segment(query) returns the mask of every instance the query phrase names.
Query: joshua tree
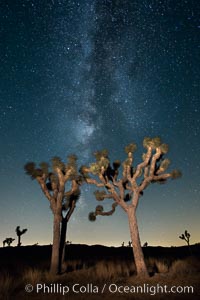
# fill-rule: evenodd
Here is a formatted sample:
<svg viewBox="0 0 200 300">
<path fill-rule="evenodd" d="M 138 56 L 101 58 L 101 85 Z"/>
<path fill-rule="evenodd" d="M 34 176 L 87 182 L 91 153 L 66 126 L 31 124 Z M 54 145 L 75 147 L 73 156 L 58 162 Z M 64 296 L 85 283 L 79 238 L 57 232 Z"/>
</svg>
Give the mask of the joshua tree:
<svg viewBox="0 0 200 300">
<path fill-rule="evenodd" d="M 99 205 L 96 208 L 94 212 L 89 213 L 89 221 L 95 221 L 97 215 L 108 216 L 113 214 L 117 206 L 121 206 L 128 218 L 133 251 L 136 268 L 138 276 L 144 276 L 149 277 L 145 263 L 140 241 L 136 215 L 136 211 L 140 198 L 143 194 L 145 189 L 151 183 L 165 183 L 168 178 L 176 178 L 180 176 L 180 172 L 176 170 L 165 174 L 165 172 L 170 163 L 169 159 L 164 159 L 164 155 L 168 152 L 168 145 L 162 143 L 160 138 L 157 137 L 152 139 L 148 137 L 144 138 L 143 145 L 146 149 L 146 153 L 144 153 L 142 157 L 143 161 L 135 167 L 133 165 L 133 154 L 137 147 L 135 143 L 133 143 L 125 147 L 125 152 L 127 153 L 127 157 L 122 166 L 122 178 L 118 180 L 119 168 L 121 164 L 119 160 L 115 161 L 111 166 L 108 155 L 108 151 L 106 150 L 99 151 L 95 153 L 96 162 L 92 163 L 89 167 L 83 165 L 80 170 L 84 177 L 85 181 L 89 184 L 93 184 L 98 187 L 105 189 L 94 192 L 97 201 L 102 201 L 107 198 L 113 200 L 111 211 L 104 211 L 103 206 Z M 129 200 L 131 204 L 127 204 Z"/>
<path fill-rule="evenodd" d="M 3 246 L 4 248 L 6 243 L 7 244 L 9 248 L 11 244 L 15 239 L 11 238 L 6 238 L 3 242 Z"/>
<path fill-rule="evenodd" d="M 16 246 L 21 246 L 21 235 L 25 234 L 27 231 L 27 229 L 24 229 L 20 230 L 20 226 L 17 226 L 15 232 L 16 230 L 16 233 L 18 237 L 18 245 Z"/>
<path fill-rule="evenodd" d="M 190 234 L 186 229 L 185 232 L 179 236 L 180 239 L 185 240 L 188 246 L 188 248 L 190 255 L 192 255 L 192 251 L 190 245 L 190 239 L 191 235 Z"/>
<path fill-rule="evenodd" d="M 127 247 L 131 247 L 132 243 L 133 242 L 129 241 Z"/>
<path fill-rule="evenodd" d="M 32 179 L 36 179 L 42 190 L 47 199 L 49 200 L 51 209 L 54 217 L 53 226 L 53 242 L 52 251 L 50 273 L 55 274 L 60 273 L 64 267 L 65 247 L 66 233 L 67 229 L 67 225 L 72 214 L 75 208 L 76 202 L 80 195 L 80 190 L 79 186 L 81 183 L 81 176 L 78 175 L 76 162 L 78 158 L 74 155 L 70 155 L 66 164 L 62 162 L 60 158 L 56 157 L 52 158 L 51 163 L 51 167 L 50 172 L 48 164 L 44 162 L 40 163 L 39 168 L 36 168 L 35 163 L 31 162 L 26 164 L 25 167 L 26 172 Z M 68 182 L 71 186 L 67 192 L 64 190 Z"/>
<path fill-rule="evenodd" d="M 143 247 L 148 247 L 148 242 L 145 242 L 143 245 Z"/>
<path fill-rule="evenodd" d="M 186 230 L 185 231 L 182 235 L 179 236 L 180 239 L 185 240 L 188 246 L 190 246 L 190 237 L 191 237 L 190 233 Z"/>
</svg>

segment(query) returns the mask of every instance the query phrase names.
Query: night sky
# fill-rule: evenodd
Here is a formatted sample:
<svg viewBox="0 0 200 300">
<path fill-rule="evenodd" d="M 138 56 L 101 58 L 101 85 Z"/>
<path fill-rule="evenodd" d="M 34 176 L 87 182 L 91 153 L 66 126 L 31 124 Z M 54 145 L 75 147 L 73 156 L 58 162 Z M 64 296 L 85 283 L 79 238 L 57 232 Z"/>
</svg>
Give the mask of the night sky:
<svg viewBox="0 0 200 300">
<path fill-rule="evenodd" d="M 7 237 L 16 237 L 15 229 L 18 224 L 23 228 L 28 228 L 28 232 L 22 237 L 22 244 L 50 244 L 52 240 L 52 214 L 49 208 L 49 203 L 42 193 L 36 181 L 32 181 L 24 172 L 24 165 L 29 161 L 49 161 L 54 156 L 60 156 L 64 161 L 69 153 L 77 153 L 79 166 L 93 162 L 93 151 L 108 148 L 111 159 L 125 159 L 124 147 L 131 142 L 137 142 L 136 162 L 140 162 L 143 151 L 142 142 L 145 136 L 160 136 L 164 142 L 169 144 L 170 150 L 167 156 L 171 161 L 171 168 L 180 169 L 183 174 L 182 178 L 174 181 L 170 180 L 164 185 L 153 185 L 148 187 L 140 201 L 137 213 L 142 244 L 147 241 L 149 245 L 171 246 L 185 244 L 177 237 L 186 229 L 191 233 L 191 243 L 200 242 L 199 234 L 200 222 L 199 214 L 200 176 L 199 146 L 200 134 L 200 5 L 200 0 L 93 0 L 76 1 L 66 0 L 37 1 L 21 0 L 9 1 L 3 0 L 0 7 L 0 70 L 0 186 L 0 242 Z M 75 243 L 99 244 L 120 246 L 123 241 L 127 244 L 130 239 L 127 217 L 119 206 L 115 215 L 108 217 L 98 217 L 96 222 L 90 223 L 87 216 L 98 204 L 93 195 L 94 189 L 85 184 L 81 196 L 69 225 L 67 239 Z"/>
</svg>

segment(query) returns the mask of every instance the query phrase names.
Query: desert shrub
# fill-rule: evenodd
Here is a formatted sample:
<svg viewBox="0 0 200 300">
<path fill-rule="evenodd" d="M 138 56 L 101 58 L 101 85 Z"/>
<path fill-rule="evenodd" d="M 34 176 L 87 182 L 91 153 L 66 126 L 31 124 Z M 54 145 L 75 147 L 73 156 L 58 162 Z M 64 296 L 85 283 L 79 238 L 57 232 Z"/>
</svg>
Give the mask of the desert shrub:
<svg viewBox="0 0 200 300">
<path fill-rule="evenodd" d="M 155 264 L 157 268 L 159 273 L 167 273 L 169 269 L 167 263 L 163 260 L 157 260 L 156 259 Z"/>
<path fill-rule="evenodd" d="M 130 264 L 130 266 L 127 262 L 123 261 L 107 261 L 101 260 L 103 261 L 97 262 L 97 263 L 93 269 L 94 276 L 99 279 L 102 280 L 108 279 L 113 279 L 121 277 L 128 277 L 132 270 L 132 274 L 135 270 L 134 264 Z"/>
<path fill-rule="evenodd" d="M 29 268 L 31 269 L 26 269 L 24 272 L 22 277 L 24 282 L 27 283 L 29 283 L 33 285 L 37 285 L 36 284 L 41 282 L 42 280 L 43 274 L 41 270 L 35 269 L 33 269 Z"/>
<path fill-rule="evenodd" d="M 43 274 L 43 278 L 45 283 L 49 283 L 58 282 L 59 280 L 60 278 L 61 280 L 61 276 L 53 274 L 48 271 L 45 271 Z"/>
<path fill-rule="evenodd" d="M 149 258 L 146 261 L 147 267 L 149 272 L 152 273 L 167 273 L 169 269 L 169 263 L 165 260 L 163 259 Z"/>
<path fill-rule="evenodd" d="M 0 299 L 4 299 L 5 300 L 10 298 L 10 296 L 13 292 L 17 285 L 16 280 L 14 281 L 12 277 L 8 274 L 5 273 L 0 275 Z"/>
<path fill-rule="evenodd" d="M 65 263 L 66 269 L 69 272 L 73 271 L 80 270 L 86 267 L 82 260 L 71 260 Z"/>
<path fill-rule="evenodd" d="M 179 259 L 173 262 L 171 267 L 170 270 L 170 274 L 173 275 L 179 275 L 177 276 L 184 275 L 191 275 L 195 273 L 200 271 L 200 262 L 197 260 L 193 258 L 188 258 L 183 260 Z"/>
</svg>

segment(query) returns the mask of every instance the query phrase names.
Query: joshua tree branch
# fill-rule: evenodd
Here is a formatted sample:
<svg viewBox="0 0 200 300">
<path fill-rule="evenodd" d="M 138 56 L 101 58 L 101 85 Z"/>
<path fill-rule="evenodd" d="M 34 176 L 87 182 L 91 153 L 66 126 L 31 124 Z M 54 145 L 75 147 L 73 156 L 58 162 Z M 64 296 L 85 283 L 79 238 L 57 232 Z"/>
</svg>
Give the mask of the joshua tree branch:
<svg viewBox="0 0 200 300">
<path fill-rule="evenodd" d="M 96 210 L 96 215 L 108 216 L 113 214 L 115 211 L 115 209 L 118 204 L 114 202 L 112 205 L 112 209 L 111 210 L 106 212 L 102 211 L 103 212 L 97 211 Z"/>
<path fill-rule="evenodd" d="M 147 176 L 149 177 L 147 177 L 142 181 L 141 185 L 140 185 L 138 190 L 140 194 L 148 185 L 149 185 L 152 180 L 153 177 Z"/>
<path fill-rule="evenodd" d="M 129 164 L 126 168 L 126 174 L 128 181 L 131 181 L 131 167 Z"/>
<path fill-rule="evenodd" d="M 147 178 L 148 177 L 149 167 L 147 165 L 144 169 L 144 178 Z"/>
<path fill-rule="evenodd" d="M 132 206 L 133 204 L 135 211 L 138 205 L 140 195 L 139 192 L 134 192 L 132 199 Z"/>
<path fill-rule="evenodd" d="M 99 178 L 101 182 L 105 185 L 107 182 L 104 177 L 103 175 L 104 171 L 104 168 L 99 175 Z"/>
<path fill-rule="evenodd" d="M 158 181 L 165 180 L 171 177 L 172 175 L 169 173 L 165 173 L 167 174 L 164 174 L 156 176 L 157 175 L 153 176 L 149 176 L 144 179 L 139 188 L 139 192 L 141 192 L 149 185 L 151 181 Z"/>
<path fill-rule="evenodd" d="M 163 174 L 156 176 L 157 175 L 153 176 L 153 179 L 154 181 L 165 180 L 173 176 L 172 175 L 171 173 L 166 173 L 164 174 Z"/>
<path fill-rule="evenodd" d="M 112 199 L 115 197 L 111 194 L 106 194 L 101 196 L 103 197 L 101 198 L 105 198 L 101 200 L 99 199 L 96 200 L 101 201 L 102 201 L 106 199 Z"/>
<path fill-rule="evenodd" d="M 86 178 L 86 182 L 89 184 L 93 184 L 97 186 L 98 187 L 103 187 L 106 185 L 103 183 L 99 182 L 96 180 L 92 178 Z"/>
<path fill-rule="evenodd" d="M 73 200 L 70 208 L 66 216 L 67 222 L 68 222 L 75 208 L 75 202 L 76 204 L 75 200 Z"/>
<path fill-rule="evenodd" d="M 71 189 L 65 193 L 65 196 L 71 196 L 72 195 L 79 190 L 79 186 L 77 182 L 75 181 L 77 180 L 72 180 L 71 185 Z"/>
<path fill-rule="evenodd" d="M 70 177 L 71 174 L 72 172 L 72 170 L 70 169 L 67 170 L 66 174 L 63 177 L 64 177 L 64 182 L 67 182 Z M 62 173 L 62 172 L 61 172 Z M 63 175 L 63 174 L 62 175 Z"/>
<path fill-rule="evenodd" d="M 127 207 L 128 207 L 126 203 L 125 204 L 124 199 L 119 198 L 118 194 L 117 193 L 116 191 L 113 195 L 113 199 L 115 200 L 116 204 L 118 204 L 122 207 L 125 212 L 127 211 Z"/>
<path fill-rule="evenodd" d="M 62 188 L 63 189 L 65 182 L 65 177 L 62 172 L 60 168 L 56 168 L 55 170 L 58 176 L 59 184 L 59 192 Z"/>
<path fill-rule="evenodd" d="M 124 187 L 123 186 L 122 181 L 121 179 L 118 183 L 118 186 L 120 194 L 120 201 L 124 201 L 125 193 Z"/>
<path fill-rule="evenodd" d="M 153 175 L 155 171 L 156 162 L 160 157 L 160 156 L 162 153 L 161 149 L 159 147 L 157 148 L 156 149 L 156 153 L 153 155 L 151 163 L 149 175 L 152 176 L 153 176 Z"/>
<path fill-rule="evenodd" d="M 39 176 L 36 178 L 43 192 L 47 199 L 51 202 L 53 201 L 53 198 L 49 192 L 45 182 L 43 178 Z"/>
<path fill-rule="evenodd" d="M 131 182 L 135 182 L 136 180 L 139 176 L 141 172 L 142 168 L 147 167 L 148 164 L 150 160 L 152 152 L 152 148 L 150 147 L 149 146 L 147 152 L 145 156 L 145 160 L 137 166 L 137 168 L 135 174 L 134 174 L 132 179 Z"/>
</svg>

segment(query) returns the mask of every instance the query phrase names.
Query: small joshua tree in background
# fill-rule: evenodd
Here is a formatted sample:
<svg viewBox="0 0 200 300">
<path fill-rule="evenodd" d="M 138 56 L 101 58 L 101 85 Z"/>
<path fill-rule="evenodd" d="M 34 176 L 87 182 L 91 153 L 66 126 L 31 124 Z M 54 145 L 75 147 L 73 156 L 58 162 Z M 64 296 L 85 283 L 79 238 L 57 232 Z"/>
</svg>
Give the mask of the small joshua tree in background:
<svg viewBox="0 0 200 300">
<path fill-rule="evenodd" d="M 96 162 L 92 163 L 89 167 L 85 166 L 82 166 L 80 171 L 88 184 L 93 184 L 100 188 L 104 188 L 104 190 L 98 190 L 94 193 L 97 201 L 101 201 L 108 199 L 113 200 L 112 207 L 110 211 L 104 211 L 103 206 L 99 205 L 96 207 L 95 211 L 89 213 L 89 221 L 95 221 L 97 215 L 108 216 L 113 214 L 117 206 L 120 206 L 127 215 L 129 222 L 130 233 L 135 263 L 138 276 L 148 277 L 148 274 L 141 246 L 136 216 L 136 211 L 140 198 L 143 194 L 145 189 L 152 183 L 165 183 L 170 178 L 174 179 L 180 176 L 180 172 L 176 170 L 166 173 L 165 172 L 170 163 L 169 159 L 165 159 L 164 156 L 168 151 L 168 145 L 162 143 L 160 138 L 157 137 L 152 139 L 148 137 L 143 140 L 143 145 L 146 150 L 142 157 L 143 161 L 134 167 L 133 163 L 134 161 L 134 153 L 137 147 L 135 143 L 133 143 L 125 147 L 125 152 L 127 153 L 127 157 L 122 166 L 122 178 L 118 180 L 119 170 L 121 164 L 119 160 L 117 160 L 111 165 L 108 155 L 108 151 L 106 150 L 99 151 L 95 153 Z M 131 204 L 127 204 L 130 200 Z"/>
<path fill-rule="evenodd" d="M 67 163 L 63 163 L 59 157 L 53 157 L 51 161 L 51 167 L 49 171 L 49 164 L 44 162 L 40 163 L 39 168 L 36 168 L 35 163 L 31 162 L 27 163 L 24 168 L 25 168 L 26 172 L 32 179 L 36 179 L 42 190 L 44 194 L 49 201 L 52 212 L 54 217 L 53 226 L 53 240 L 51 262 L 50 272 L 53 274 L 61 273 L 61 271 L 64 271 L 65 263 L 64 265 L 66 237 L 67 225 L 74 210 L 78 199 L 80 195 L 80 191 L 81 177 L 78 173 L 76 164 L 77 158 L 75 155 L 69 155 Z M 71 186 L 68 191 L 64 190 L 68 182 Z"/>
<path fill-rule="evenodd" d="M 186 229 L 185 232 L 179 236 L 180 239 L 185 240 L 188 246 L 189 251 L 192 256 L 192 251 L 190 245 L 190 239 L 191 235 L 190 234 Z"/>
<path fill-rule="evenodd" d="M 148 247 L 148 242 L 145 242 L 143 245 L 143 247 Z"/>
<path fill-rule="evenodd" d="M 180 239 L 185 240 L 188 246 L 190 246 L 190 237 L 191 237 L 190 233 L 186 230 L 185 231 L 182 235 L 179 236 Z"/>
<path fill-rule="evenodd" d="M 130 241 L 128 241 L 128 243 L 127 247 L 131 247 L 132 246 L 132 242 Z"/>
<path fill-rule="evenodd" d="M 15 239 L 11 238 L 6 238 L 3 242 L 3 246 L 4 248 L 7 243 L 8 247 L 10 247 L 10 246 Z"/>
<path fill-rule="evenodd" d="M 18 237 L 18 245 L 16 246 L 21 246 L 21 235 L 25 234 L 27 231 L 27 229 L 24 229 L 20 230 L 20 226 L 17 226 L 16 229 L 16 233 Z"/>
</svg>

